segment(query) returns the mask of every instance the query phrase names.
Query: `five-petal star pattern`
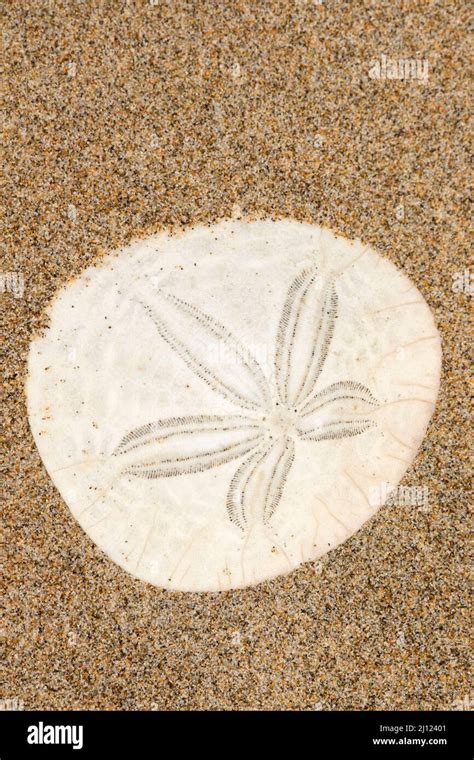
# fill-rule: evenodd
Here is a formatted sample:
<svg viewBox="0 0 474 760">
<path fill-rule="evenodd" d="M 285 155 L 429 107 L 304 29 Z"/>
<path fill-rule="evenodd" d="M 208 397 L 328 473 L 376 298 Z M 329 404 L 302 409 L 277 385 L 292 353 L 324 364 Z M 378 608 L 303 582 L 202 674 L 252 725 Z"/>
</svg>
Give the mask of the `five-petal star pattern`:
<svg viewBox="0 0 474 760">
<path fill-rule="evenodd" d="M 113 452 L 115 456 L 124 460 L 123 475 L 153 479 L 199 473 L 235 460 L 241 460 L 230 482 L 226 502 L 228 517 L 243 532 L 257 522 L 268 524 L 280 502 L 300 441 L 328 441 L 362 434 L 375 424 L 364 409 L 379 405 L 370 390 L 360 382 L 341 380 L 319 390 L 318 381 L 328 355 L 337 320 L 338 300 L 334 279 L 320 277 L 314 268 L 301 272 L 290 284 L 277 330 L 274 358 L 274 377 L 267 378 L 260 364 L 233 334 L 221 323 L 195 306 L 171 294 L 159 291 L 162 308 L 158 311 L 143 303 L 144 310 L 152 320 L 161 338 L 189 369 L 215 392 L 239 408 L 240 413 L 225 416 L 205 414 L 166 418 L 137 427 L 126 434 Z M 231 363 L 222 360 L 224 353 L 233 358 Z"/>
</svg>

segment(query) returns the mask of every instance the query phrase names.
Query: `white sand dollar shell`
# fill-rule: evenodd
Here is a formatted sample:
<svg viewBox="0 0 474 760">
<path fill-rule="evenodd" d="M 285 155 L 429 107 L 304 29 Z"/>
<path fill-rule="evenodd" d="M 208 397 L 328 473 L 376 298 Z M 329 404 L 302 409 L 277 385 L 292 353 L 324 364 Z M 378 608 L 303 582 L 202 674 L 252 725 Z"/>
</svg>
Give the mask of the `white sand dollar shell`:
<svg viewBox="0 0 474 760">
<path fill-rule="evenodd" d="M 251 585 L 290 571 L 304 561 L 314 560 L 347 539 L 377 510 L 408 469 L 422 440 L 437 397 L 440 373 L 440 339 L 428 306 L 412 282 L 372 249 L 315 226 L 289 221 L 225 222 L 209 227 L 200 226 L 175 235 L 160 233 L 108 257 L 63 288 L 52 304 L 49 329 L 31 345 L 27 389 L 30 426 L 48 472 L 81 527 L 112 560 L 141 580 L 175 590 L 212 591 Z"/>
</svg>

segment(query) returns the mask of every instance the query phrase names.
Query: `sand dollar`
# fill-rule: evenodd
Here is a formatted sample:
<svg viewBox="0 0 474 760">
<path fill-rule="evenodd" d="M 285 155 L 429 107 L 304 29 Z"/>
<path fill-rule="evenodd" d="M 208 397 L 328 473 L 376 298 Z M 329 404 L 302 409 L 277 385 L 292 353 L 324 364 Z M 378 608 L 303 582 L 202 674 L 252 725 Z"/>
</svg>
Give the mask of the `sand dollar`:
<svg viewBox="0 0 474 760">
<path fill-rule="evenodd" d="M 287 572 L 328 552 L 353 534 L 379 508 L 410 466 L 424 435 L 437 398 L 440 372 L 440 341 L 430 309 L 412 282 L 370 247 L 335 236 L 326 229 L 296 222 L 271 220 L 199 226 L 177 234 L 160 233 L 111 254 L 60 290 L 50 309 L 50 326 L 31 344 L 27 389 L 30 425 L 43 462 L 71 512 L 92 540 L 116 563 L 140 579 L 172 590 L 213 591 L 251 585 Z"/>
</svg>

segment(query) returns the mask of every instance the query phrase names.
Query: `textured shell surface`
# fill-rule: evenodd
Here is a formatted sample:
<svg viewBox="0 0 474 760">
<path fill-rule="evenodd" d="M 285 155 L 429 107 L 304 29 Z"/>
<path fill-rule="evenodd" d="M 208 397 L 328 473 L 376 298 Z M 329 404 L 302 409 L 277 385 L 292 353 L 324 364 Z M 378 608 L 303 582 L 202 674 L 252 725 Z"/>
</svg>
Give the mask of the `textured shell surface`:
<svg viewBox="0 0 474 760">
<path fill-rule="evenodd" d="M 50 308 L 49 328 L 31 343 L 27 387 L 29 422 L 44 465 L 71 512 L 87 534 L 110 559 L 141 580 L 176 591 L 217 591 L 248 586 L 289 572 L 302 563 L 317 559 L 353 535 L 383 504 L 409 468 L 422 441 L 438 396 L 441 360 L 440 338 L 430 309 L 412 281 L 369 246 L 337 236 L 325 228 L 289 220 L 241 221 L 194 227 L 179 233 L 162 232 L 108 255 L 61 289 Z"/>
</svg>

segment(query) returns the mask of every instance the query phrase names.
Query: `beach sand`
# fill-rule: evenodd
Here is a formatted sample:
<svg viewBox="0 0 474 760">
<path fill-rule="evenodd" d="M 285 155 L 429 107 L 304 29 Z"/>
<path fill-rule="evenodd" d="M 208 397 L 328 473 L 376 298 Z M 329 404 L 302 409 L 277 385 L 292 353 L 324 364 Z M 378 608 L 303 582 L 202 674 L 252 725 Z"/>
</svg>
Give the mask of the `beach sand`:
<svg viewBox="0 0 474 760">
<path fill-rule="evenodd" d="M 6 74 L 5 159 L 2 197 L 6 400 L 6 602 L 5 644 L 9 667 L 3 698 L 21 700 L 25 709 L 189 710 L 238 709 L 358 710 L 459 709 L 469 705 L 466 540 L 469 493 L 467 388 L 469 292 L 465 219 L 467 206 L 467 44 L 463 31 L 468 6 L 461 2 L 250 2 L 71 2 L 20 2 L 4 7 L 3 57 Z M 48 478 L 28 428 L 24 388 L 29 340 L 46 324 L 45 307 L 61 286 L 108 251 L 157 229 L 233 217 L 289 217 L 325 225 L 337 233 L 370 243 L 413 280 L 434 312 L 443 342 L 443 372 L 440 399 L 423 445 L 402 484 L 428 490 L 425 506 L 389 503 L 342 547 L 282 578 L 244 590 L 212 594 L 171 593 L 140 582 L 109 561 L 80 528 Z M 407 79 L 387 79 L 382 56 L 418 61 Z M 378 60 L 380 77 L 369 76 Z"/>
</svg>

